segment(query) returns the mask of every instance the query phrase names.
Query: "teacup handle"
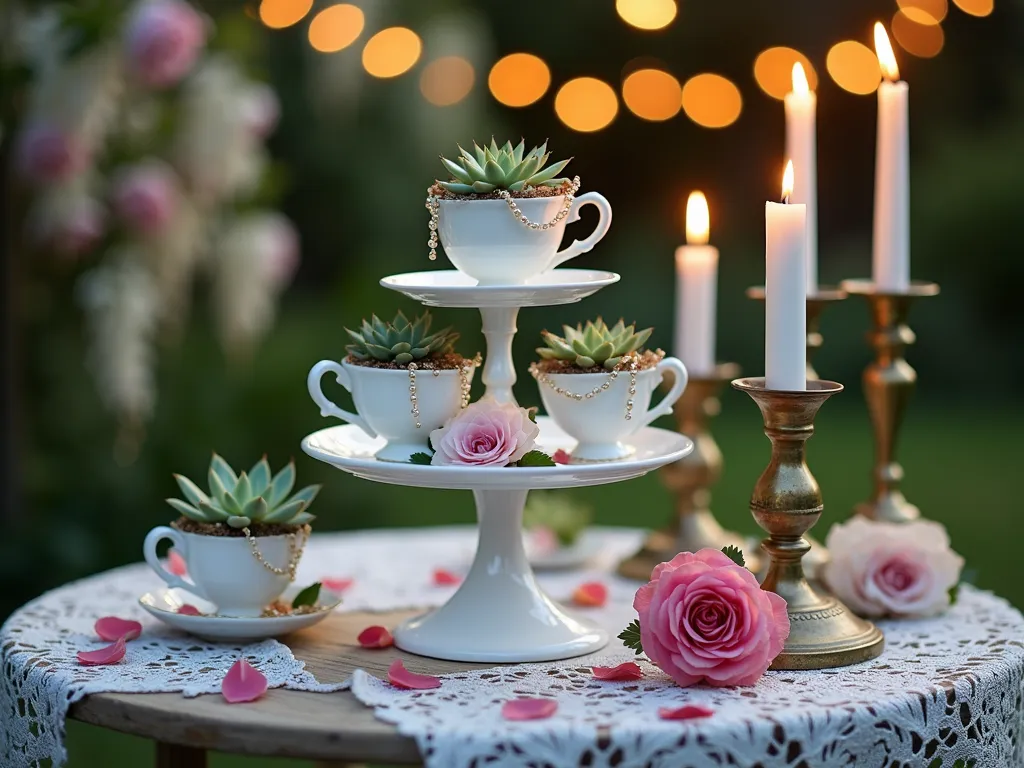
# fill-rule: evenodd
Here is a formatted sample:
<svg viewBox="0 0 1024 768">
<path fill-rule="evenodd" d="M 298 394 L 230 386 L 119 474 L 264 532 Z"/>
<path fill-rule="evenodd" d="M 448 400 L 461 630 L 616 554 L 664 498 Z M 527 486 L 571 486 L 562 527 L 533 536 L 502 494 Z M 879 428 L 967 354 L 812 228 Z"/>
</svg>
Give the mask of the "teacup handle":
<svg viewBox="0 0 1024 768">
<path fill-rule="evenodd" d="M 208 596 L 202 588 L 196 584 L 185 580 L 167 570 L 163 565 L 157 555 L 157 544 L 164 539 L 170 539 L 187 563 L 189 560 L 187 540 L 179 531 L 167 526 L 158 526 L 150 531 L 145 538 L 143 548 L 145 561 L 169 587 L 183 589 L 209 601 Z"/>
<path fill-rule="evenodd" d="M 351 393 L 352 385 L 348 373 L 341 364 L 328 360 L 323 360 L 314 365 L 307 376 L 307 386 L 310 396 L 320 409 L 321 417 L 333 416 L 359 427 L 372 438 L 376 438 L 377 434 L 360 415 L 341 409 L 324 395 L 321 388 L 321 380 L 323 375 L 328 372 L 334 373 L 338 383 Z"/>
<path fill-rule="evenodd" d="M 557 252 L 549 268 L 554 268 L 577 256 L 590 251 L 607 233 L 610 227 L 612 216 L 612 210 L 610 204 L 605 197 L 596 192 L 588 192 L 575 198 L 571 206 L 567 224 L 579 221 L 579 209 L 583 206 L 589 204 L 596 206 L 599 212 L 599 220 L 593 233 L 582 241 L 576 240 L 565 249 Z"/>
<path fill-rule="evenodd" d="M 688 373 L 684 365 L 678 358 L 668 357 L 660 361 L 655 369 L 660 372 L 671 371 L 674 376 L 674 384 L 668 393 L 657 406 L 648 411 L 642 421 L 641 426 L 648 426 L 659 417 L 671 413 L 674 405 L 682 395 L 688 383 Z"/>
</svg>

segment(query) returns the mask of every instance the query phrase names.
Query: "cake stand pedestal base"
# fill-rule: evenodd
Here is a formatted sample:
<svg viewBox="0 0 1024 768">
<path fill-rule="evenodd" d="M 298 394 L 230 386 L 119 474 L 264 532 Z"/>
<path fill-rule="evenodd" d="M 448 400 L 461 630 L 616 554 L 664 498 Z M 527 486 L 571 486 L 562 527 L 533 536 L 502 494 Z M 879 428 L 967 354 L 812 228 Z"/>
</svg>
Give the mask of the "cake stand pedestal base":
<svg viewBox="0 0 1024 768">
<path fill-rule="evenodd" d="M 474 490 L 479 522 L 479 541 L 474 561 L 465 581 L 447 603 L 438 609 L 407 621 L 395 630 L 395 644 L 404 651 L 440 659 L 471 662 L 537 662 L 571 658 L 599 650 L 609 642 L 608 633 L 591 622 L 571 616 L 540 590 L 526 556 L 522 535 L 522 515 L 528 490 Z"/>
</svg>

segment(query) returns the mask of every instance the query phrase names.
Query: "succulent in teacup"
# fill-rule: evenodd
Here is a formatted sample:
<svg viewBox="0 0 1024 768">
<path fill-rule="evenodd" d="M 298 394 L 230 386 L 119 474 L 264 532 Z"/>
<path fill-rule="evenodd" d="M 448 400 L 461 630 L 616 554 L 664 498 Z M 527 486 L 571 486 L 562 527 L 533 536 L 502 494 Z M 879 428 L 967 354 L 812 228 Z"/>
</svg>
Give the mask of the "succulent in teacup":
<svg viewBox="0 0 1024 768">
<path fill-rule="evenodd" d="M 306 511 L 320 490 L 320 485 L 310 485 L 290 496 L 296 477 L 294 462 L 290 463 L 274 476 L 265 456 L 248 471 L 237 474 L 223 458 L 214 452 L 208 473 L 209 494 L 205 493 L 191 480 L 181 475 L 173 475 L 186 500 L 171 498 L 166 500 L 169 505 L 188 519 L 201 523 L 222 523 L 237 529 L 247 528 L 256 524 L 303 525 L 312 521 L 315 517 Z"/>
<path fill-rule="evenodd" d="M 392 321 L 384 322 L 374 314 L 369 322 L 364 319 L 358 332 L 345 328 L 353 342 L 346 347 L 349 357 L 358 362 L 373 361 L 392 362 L 403 366 L 415 361 L 432 358 L 451 353 L 459 335 L 449 327 L 429 334 L 432 318 L 429 312 L 425 312 L 411 323 L 400 310 Z"/>
<path fill-rule="evenodd" d="M 637 332 L 634 325 L 626 326 L 621 318 L 610 330 L 602 319 L 587 321 L 586 325 L 563 326 L 564 338 L 544 330 L 541 334 L 546 346 L 536 349 L 542 360 L 557 360 L 566 362 L 583 369 L 602 367 L 607 370 L 613 370 L 622 360 L 624 356 L 638 351 L 653 332 L 653 327 Z"/>
<path fill-rule="evenodd" d="M 556 178 L 572 158 L 548 165 L 547 142 L 525 153 L 524 139 L 514 148 L 508 140 L 500 149 L 492 136 L 490 145 L 482 148 L 474 141 L 472 153 L 459 146 L 460 155 L 455 162 L 441 156 L 441 162 L 452 177 L 451 181 L 437 181 L 446 190 L 456 195 L 485 194 L 501 189 L 519 193 L 528 187 L 560 187 L 570 182 L 568 178 Z"/>
<path fill-rule="evenodd" d="M 569 492 L 535 491 L 530 494 L 524 512 L 524 525 L 527 529 L 547 528 L 555 535 L 561 547 L 568 547 L 573 545 L 585 529 L 590 525 L 593 515 L 592 509 L 575 498 Z"/>
</svg>

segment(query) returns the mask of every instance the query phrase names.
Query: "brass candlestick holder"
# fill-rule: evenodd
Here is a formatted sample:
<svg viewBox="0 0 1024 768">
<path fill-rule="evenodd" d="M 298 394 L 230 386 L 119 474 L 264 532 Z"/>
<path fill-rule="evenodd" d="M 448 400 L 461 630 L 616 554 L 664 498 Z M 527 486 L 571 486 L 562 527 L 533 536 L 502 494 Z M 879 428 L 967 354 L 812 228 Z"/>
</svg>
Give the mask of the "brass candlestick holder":
<svg viewBox="0 0 1024 768">
<path fill-rule="evenodd" d="M 831 286 L 819 286 L 817 292 L 806 297 L 806 378 L 811 381 L 819 378 L 812 364 L 812 358 L 823 344 L 823 336 L 820 331 L 820 324 L 821 316 L 826 307 L 847 298 L 848 292 L 842 288 Z M 746 292 L 747 297 L 753 300 L 763 302 L 765 298 L 765 289 L 762 285 L 748 288 Z"/>
<path fill-rule="evenodd" d="M 670 560 L 681 551 L 693 552 L 706 547 L 718 549 L 731 545 L 746 549 L 744 539 L 737 534 L 724 530 L 709 508 L 711 496 L 710 489 L 719 479 L 722 469 L 722 455 L 708 428 L 708 421 L 720 412 L 719 392 L 724 385 L 736 378 L 740 367 L 732 363 L 718 364 L 710 375 L 691 377 L 684 393 L 673 408 L 679 431 L 692 439 L 695 447 L 689 455 L 662 470 L 663 482 L 676 496 L 676 514 L 671 524 L 664 529 L 652 532 L 639 550 L 619 564 L 618 573 L 627 578 L 647 581 L 655 565 Z M 756 561 L 756 552 L 749 555 Z"/>
<path fill-rule="evenodd" d="M 805 443 L 813 435 L 813 421 L 822 404 L 831 396 L 842 391 L 843 387 L 834 381 L 808 380 L 806 391 L 782 391 L 765 389 L 765 378 L 742 378 L 733 382 L 733 387 L 750 395 L 763 414 L 765 432 L 772 444 L 771 461 L 757 482 L 751 498 L 750 507 L 755 520 L 770 536 L 761 544 L 771 561 L 762 587 L 778 594 L 787 601 L 791 630 L 783 651 L 772 664 L 772 669 L 820 669 L 850 665 L 878 657 L 884 648 L 884 638 L 880 630 L 869 622 L 855 616 L 833 596 L 807 580 L 801 560 L 811 547 L 804 536 L 820 518 L 823 508 L 821 491 L 805 462 Z"/>
<path fill-rule="evenodd" d="M 915 335 L 905 322 L 913 299 L 935 296 L 940 292 L 936 283 L 913 282 L 905 292 L 883 292 L 870 280 L 848 280 L 842 284 L 849 293 L 862 296 L 868 301 L 874 329 L 867 335 L 877 357 L 863 372 L 863 385 L 873 427 L 875 442 L 874 490 L 871 500 L 857 506 L 856 511 L 871 519 L 893 522 L 905 522 L 917 518 L 920 513 L 917 507 L 907 501 L 899 487 L 903 477 L 903 469 L 895 458 L 896 445 L 906 406 L 915 387 L 917 374 L 904 358 L 905 348 L 915 342 Z"/>
</svg>

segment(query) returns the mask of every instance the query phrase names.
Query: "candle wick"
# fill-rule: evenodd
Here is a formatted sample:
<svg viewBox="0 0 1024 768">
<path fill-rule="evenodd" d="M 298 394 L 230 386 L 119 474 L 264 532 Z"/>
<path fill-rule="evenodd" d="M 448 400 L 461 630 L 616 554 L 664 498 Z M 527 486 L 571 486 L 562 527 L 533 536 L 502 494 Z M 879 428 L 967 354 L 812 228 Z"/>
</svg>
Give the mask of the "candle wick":
<svg viewBox="0 0 1024 768">
<path fill-rule="evenodd" d="M 790 202 L 790 194 L 785 194 L 782 199 L 782 203 L 788 205 Z"/>
</svg>

